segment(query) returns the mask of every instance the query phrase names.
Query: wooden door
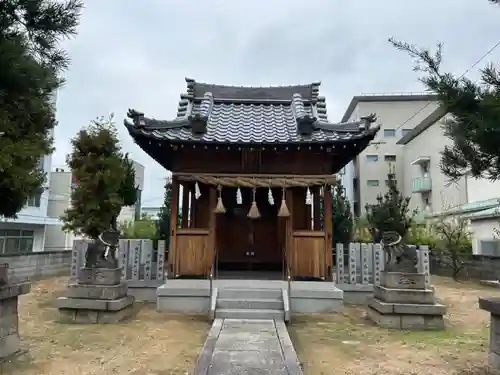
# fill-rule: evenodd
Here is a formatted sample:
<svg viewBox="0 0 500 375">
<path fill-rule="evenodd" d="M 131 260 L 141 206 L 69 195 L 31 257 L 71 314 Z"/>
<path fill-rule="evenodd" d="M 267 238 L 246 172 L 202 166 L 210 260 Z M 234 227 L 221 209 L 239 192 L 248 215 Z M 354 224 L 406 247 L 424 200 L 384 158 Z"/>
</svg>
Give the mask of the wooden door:
<svg viewBox="0 0 500 375">
<path fill-rule="evenodd" d="M 248 218 L 234 215 L 218 215 L 217 222 L 217 259 L 220 266 L 226 264 L 231 268 L 241 268 L 241 264 L 247 262 L 246 252 L 248 251 L 249 237 Z M 231 263 L 235 267 L 230 267 Z"/>
</svg>

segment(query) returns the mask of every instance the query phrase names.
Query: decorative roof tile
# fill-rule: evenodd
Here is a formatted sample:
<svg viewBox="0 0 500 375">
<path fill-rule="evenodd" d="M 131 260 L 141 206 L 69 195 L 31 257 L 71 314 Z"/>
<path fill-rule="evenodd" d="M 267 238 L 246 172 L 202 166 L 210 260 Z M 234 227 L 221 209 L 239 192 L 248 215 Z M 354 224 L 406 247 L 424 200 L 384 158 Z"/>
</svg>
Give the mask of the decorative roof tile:
<svg viewBox="0 0 500 375">
<path fill-rule="evenodd" d="M 129 110 L 128 115 L 134 122 L 124 122 L 133 137 L 140 135 L 173 142 L 238 143 L 328 143 L 373 138 L 380 126 L 370 126 L 376 119 L 375 115 L 368 116 L 356 122 L 336 124 L 329 123 L 327 119 L 326 102 L 324 97 L 319 96 L 319 83 L 304 85 L 272 87 L 244 87 L 213 85 L 198 83 L 191 79 L 187 79 L 187 94 L 182 94 L 178 107 L 177 116 L 173 121 L 162 121 L 144 117 L 140 112 Z"/>
</svg>

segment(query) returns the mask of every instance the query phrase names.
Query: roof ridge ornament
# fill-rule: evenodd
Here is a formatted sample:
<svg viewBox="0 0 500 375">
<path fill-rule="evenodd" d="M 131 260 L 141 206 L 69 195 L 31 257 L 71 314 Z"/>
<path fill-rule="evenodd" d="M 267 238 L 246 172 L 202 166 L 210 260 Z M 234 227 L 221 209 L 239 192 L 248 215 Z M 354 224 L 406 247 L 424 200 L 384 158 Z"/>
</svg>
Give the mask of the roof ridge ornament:
<svg viewBox="0 0 500 375">
<path fill-rule="evenodd" d="M 372 123 L 374 123 L 377 119 L 377 115 L 373 113 L 366 116 L 361 117 L 360 120 L 352 122 L 338 123 L 315 122 L 313 125 L 313 130 L 320 130 L 336 132 L 346 132 L 350 133 L 358 131 L 366 131 L 370 129 Z"/>
<path fill-rule="evenodd" d="M 303 100 L 301 94 L 295 93 L 292 98 L 292 110 L 296 120 L 297 124 L 297 129 L 300 134 L 305 135 L 311 135 L 314 128 L 314 124 L 317 120 L 316 116 L 312 116 L 306 112 Z"/>
<path fill-rule="evenodd" d="M 206 133 L 208 120 L 214 103 L 213 96 L 211 92 L 206 92 L 201 103 L 199 111 L 195 113 L 188 116 L 188 119 L 192 129 L 192 132 L 196 134 L 201 134 Z"/>
<path fill-rule="evenodd" d="M 143 112 L 140 112 L 134 109 L 129 108 L 127 112 L 127 117 L 131 119 L 135 127 L 140 128 L 142 128 L 146 126 L 146 124 L 145 117 Z"/>
</svg>

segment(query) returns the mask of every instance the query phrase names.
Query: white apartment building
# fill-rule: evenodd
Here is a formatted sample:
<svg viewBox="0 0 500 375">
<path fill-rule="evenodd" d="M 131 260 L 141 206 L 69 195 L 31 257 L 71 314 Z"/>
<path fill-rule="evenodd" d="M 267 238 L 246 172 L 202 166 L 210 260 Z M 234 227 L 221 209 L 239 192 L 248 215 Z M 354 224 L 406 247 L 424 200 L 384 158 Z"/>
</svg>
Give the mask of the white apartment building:
<svg viewBox="0 0 500 375">
<path fill-rule="evenodd" d="M 51 161 L 53 156 L 50 155 L 40 158 L 40 165 L 47 174 L 47 179 L 43 186 L 43 192 L 29 199 L 26 206 L 19 212 L 16 219 L 0 218 L 0 254 L 11 254 L 44 251 L 46 238 L 46 228 L 50 226 L 58 228 L 62 228 L 62 222 L 56 218 L 52 218 L 48 216 L 48 209 Z"/>
<path fill-rule="evenodd" d="M 48 206 L 48 216 L 55 218 L 60 218 L 71 205 L 71 193 L 73 181 L 72 174 L 69 168 L 55 168 L 51 175 L 51 183 L 49 191 Z M 144 166 L 137 162 L 133 161 L 135 173 L 135 183 L 138 188 L 138 199 L 134 206 L 128 207 L 123 207 L 118 218 L 118 222 L 133 221 L 140 218 L 141 212 L 141 197 L 144 186 Z M 47 227 L 45 246 L 47 250 L 60 249 L 72 249 L 73 239 L 77 239 L 74 234 L 63 231 L 61 226 L 51 226 Z"/>
<path fill-rule="evenodd" d="M 354 161 L 347 165 L 342 176 L 342 180 L 348 197 L 352 203 L 353 213 L 357 216 L 364 216 L 366 204 L 374 204 L 378 195 L 387 192 L 387 176 L 389 172 L 389 165 L 394 169 L 397 183 L 399 188 L 404 191 L 404 174 L 405 168 L 403 152 L 403 146 L 397 143 L 400 139 L 410 132 L 437 108 L 436 96 L 429 94 L 368 94 L 353 97 L 341 120 L 343 122 L 356 120 L 372 113 L 377 114 L 377 123 L 382 125 L 381 129 L 374 140 Z"/>
<path fill-rule="evenodd" d="M 402 147 L 404 173 L 403 193 L 407 196 L 411 196 L 410 206 L 412 210 L 416 208 L 426 215 L 433 215 L 453 208 L 468 202 L 467 185 L 468 179 L 463 178 L 453 183 L 442 173 L 440 168 L 441 152 L 445 146 L 451 144 L 451 140 L 444 136 L 442 126 L 447 117 L 441 108 L 437 108 L 411 131 L 404 136 L 396 143 Z"/>
<path fill-rule="evenodd" d="M 397 142 L 404 147 L 404 194 L 411 197 L 410 204 L 412 208 L 420 208 L 428 217 L 454 214 L 466 217 L 470 220 L 469 230 L 472 234 L 472 245 L 474 254 L 479 255 L 500 256 L 500 242 L 496 231 L 500 228 L 499 222 L 500 218 L 500 181 L 493 182 L 483 179 L 477 179 L 467 176 L 452 184 L 448 180 L 440 171 L 441 150 L 452 141 L 444 136 L 442 125 L 446 118 L 444 111 L 438 108 L 411 131 Z"/>
</svg>

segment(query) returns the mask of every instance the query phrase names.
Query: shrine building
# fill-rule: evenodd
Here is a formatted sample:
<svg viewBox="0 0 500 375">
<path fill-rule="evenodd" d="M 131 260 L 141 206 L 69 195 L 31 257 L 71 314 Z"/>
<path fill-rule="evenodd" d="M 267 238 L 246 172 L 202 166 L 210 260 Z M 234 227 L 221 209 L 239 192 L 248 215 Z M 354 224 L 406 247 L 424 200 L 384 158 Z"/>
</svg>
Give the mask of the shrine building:
<svg viewBox="0 0 500 375">
<path fill-rule="evenodd" d="M 125 125 L 136 143 L 150 156 L 172 174 L 172 212 L 171 231 L 167 263 L 168 278 L 242 278 L 253 279 L 332 280 L 332 186 L 339 171 L 367 147 L 380 129 L 374 124 L 375 114 L 350 123 L 333 123 L 328 121 L 325 97 L 320 96 L 320 83 L 301 85 L 269 87 L 244 87 L 207 84 L 186 78 L 187 90 L 180 97 L 176 117 L 169 120 L 159 120 L 135 110 L 129 110 Z"/>
</svg>

